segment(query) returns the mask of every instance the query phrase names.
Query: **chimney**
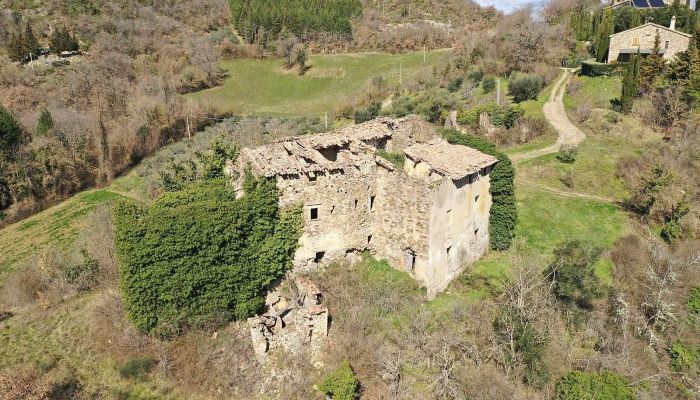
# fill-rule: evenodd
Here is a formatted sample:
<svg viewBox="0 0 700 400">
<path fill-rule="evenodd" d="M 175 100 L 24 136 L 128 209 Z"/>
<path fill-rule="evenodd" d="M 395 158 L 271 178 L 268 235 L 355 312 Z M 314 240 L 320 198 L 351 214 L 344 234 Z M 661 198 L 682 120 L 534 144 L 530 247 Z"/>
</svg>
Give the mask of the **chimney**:
<svg viewBox="0 0 700 400">
<path fill-rule="evenodd" d="M 672 30 L 675 30 L 676 22 L 676 17 L 675 15 L 671 18 L 670 27 L 668 27 Z"/>
</svg>

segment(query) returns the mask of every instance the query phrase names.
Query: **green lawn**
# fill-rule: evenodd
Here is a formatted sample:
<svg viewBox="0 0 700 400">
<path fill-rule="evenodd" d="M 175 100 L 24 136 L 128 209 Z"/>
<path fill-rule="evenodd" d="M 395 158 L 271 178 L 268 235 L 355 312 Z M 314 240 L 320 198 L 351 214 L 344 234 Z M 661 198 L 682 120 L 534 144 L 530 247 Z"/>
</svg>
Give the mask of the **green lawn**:
<svg viewBox="0 0 700 400">
<path fill-rule="evenodd" d="M 603 76 L 597 77 L 580 76 L 572 78 L 570 87 L 579 86 L 579 89 L 572 94 L 566 93 L 564 97 L 564 104 L 567 111 L 573 111 L 577 106 L 583 106 L 587 104 L 592 108 L 599 108 L 610 109 L 610 100 L 620 97 L 621 87 L 621 77 L 617 76 Z"/>
<path fill-rule="evenodd" d="M 297 69 L 285 70 L 282 59 L 264 60 L 240 59 L 221 62 L 221 67 L 227 71 L 229 75 L 222 86 L 186 95 L 191 98 L 237 114 L 298 115 L 320 116 L 325 112 L 332 112 L 337 104 L 366 93 L 373 77 L 382 75 L 390 85 L 398 84 L 401 73 L 405 83 L 422 68 L 429 68 L 447 52 L 444 51 L 432 51 L 426 53 L 426 63 L 422 52 L 397 55 L 370 53 L 311 56 L 309 62 L 310 68 L 303 77 L 296 73 Z"/>
<path fill-rule="evenodd" d="M 51 247 L 59 249 L 66 249 L 72 244 L 79 234 L 85 218 L 100 205 L 111 204 L 122 196 L 107 190 L 94 190 L 83 192 L 55 206 L 17 223 L 0 230 L 0 282 L 5 278 L 7 274 L 16 268 L 18 263 L 38 254 L 43 250 Z"/>
</svg>

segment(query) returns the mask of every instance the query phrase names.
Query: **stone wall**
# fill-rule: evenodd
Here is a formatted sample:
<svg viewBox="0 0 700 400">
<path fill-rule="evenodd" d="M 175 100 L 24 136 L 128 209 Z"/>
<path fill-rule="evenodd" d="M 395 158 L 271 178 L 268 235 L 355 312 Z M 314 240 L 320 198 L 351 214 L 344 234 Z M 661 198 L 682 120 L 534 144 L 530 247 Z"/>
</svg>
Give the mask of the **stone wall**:
<svg viewBox="0 0 700 400">
<path fill-rule="evenodd" d="M 618 61 L 621 49 L 635 49 L 649 50 L 653 49 L 657 31 L 660 37 L 660 48 L 664 51 L 663 58 L 670 61 L 677 53 L 687 50 L 690 42 L 690 38 L 678 32 L 652 25 L 645 25 L 640 27 L 628 30 L 611 36 L 608 58 L 608 63 L 614 62 Z M 639 39 L 639 46 L 635 46 L 635 38 Z M 665 48 L 668 41 L 668 49 Z"/>
</svg>

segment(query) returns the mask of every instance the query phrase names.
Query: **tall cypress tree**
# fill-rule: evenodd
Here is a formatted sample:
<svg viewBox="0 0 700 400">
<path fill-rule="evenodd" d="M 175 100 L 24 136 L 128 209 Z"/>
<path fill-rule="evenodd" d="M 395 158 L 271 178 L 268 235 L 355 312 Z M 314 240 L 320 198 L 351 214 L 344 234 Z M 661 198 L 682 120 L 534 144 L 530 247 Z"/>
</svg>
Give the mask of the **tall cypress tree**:
<svg viewBox="0 0 700 400">
<path fill-rule="evenodd" d="M 27 22 L 25 30 L 25 34 L 23 38 L 23 49 L 26 57 L 31 53 L 35 57 L 37 56 L 41 48 L 41 47 L 33 32 L 31 25 Z"/>
<path fill-rule="evenodd" d="M 660 50 L 660 36 L 657 32 L 655 39 L 652 53 L 640 61 L 640 75 L 639 82 L 640 88 L 644 91 L 648 91 L 653 88 L 657 77 L 662 76 L 666 67 L 666 64 Z"/>
<path fill-rule="evenodd" d="M 610 42 L 610 37 L 613 33 L 614 27 L 614 14 L 609 10 L 605 10 L 602 15 L 600 24 L 598 30 L 596 52 L 596 58 L 598 62 L 605 62 L 606 60 Z"/>
<path fill-rule="evenodd" d="M 640 72 L 639 63 L 641 57 L 638 50 L 638 53 L 632 56 L 632 58 L 628 64 L 626 73 L 623 79 L 622 85 L 621 102 L 622 112 L 627 113 L 631 111 L 634 100 L 639 94 L 639 76 Z"/>
</svg>

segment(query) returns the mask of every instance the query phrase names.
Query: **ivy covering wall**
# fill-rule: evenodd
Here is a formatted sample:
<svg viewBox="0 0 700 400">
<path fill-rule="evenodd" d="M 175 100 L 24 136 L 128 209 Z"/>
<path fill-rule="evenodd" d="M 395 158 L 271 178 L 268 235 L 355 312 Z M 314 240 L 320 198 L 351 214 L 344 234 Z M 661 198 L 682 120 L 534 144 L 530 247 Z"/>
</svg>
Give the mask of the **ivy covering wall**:
<svg viewBox="0 0 700 400">
<path fill-rule="evenodd" d="M 449 143 L 467 146 L 495 157 L 499 160 L 490 173 L 490 192 L 493 202 L 490 212 L 489 232 L 490 236 L 490 248 L 496 250 L 504 250 L 509 248 L 515 236 L 515 230 L 517 223 L 517 215 L 516 200 L 514 190 L 515 169 L 507 156 L 498 150 L 494 144 L 483 138 L 476 136 L 464 134 L 454 130 L 447 129 L 442 131 L 442 135 Z"/>
<path fill-rule="evenodd" d="M 233 190 L 223 179 L 205 180 L 178 191 L 165 193 L 149 208 L 132 201 L 119 202 L 115 208 L 116 244 L 120 265 L 120 282 L 127 313 L 139 329 L 161 337 L 173 336 L 189 327 L 211 326 L 252 316 L 264 306 L 264 295 L 269 286 L 289 269 L 301 233 L 302 217 L 300 208 L 282 211 L 278 210 L 278 192 L 274 181 L 264 179 L 256 180 L 249 173 L 245 181 L 246 195 L 236 200 Z"/>
</svg>

